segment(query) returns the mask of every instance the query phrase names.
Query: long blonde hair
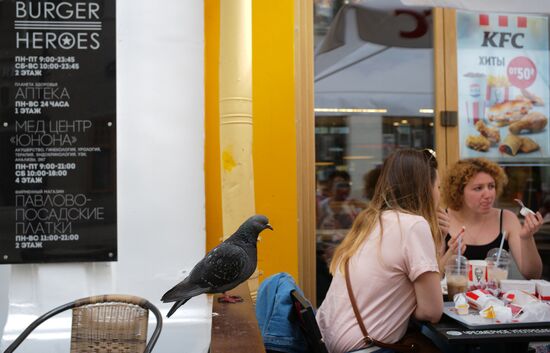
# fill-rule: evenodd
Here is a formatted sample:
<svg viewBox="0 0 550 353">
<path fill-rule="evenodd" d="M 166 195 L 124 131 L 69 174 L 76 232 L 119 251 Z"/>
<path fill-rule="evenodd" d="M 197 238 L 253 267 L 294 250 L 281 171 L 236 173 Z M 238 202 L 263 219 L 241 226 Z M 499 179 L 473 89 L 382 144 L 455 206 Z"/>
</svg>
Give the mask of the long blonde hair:
<svg viewBox="0 0 550 353">
<path fill-rule="evenodd" d="M 375 188 L 374 195 L 367 208 L 357 216 L 349 232 L 335 251 L 330 267 L 330 271 L 333 275 L 339 270 L 344 274 L 346 261 L 353 256 L 379 222 L 381 237 L 383 233 L 382 213 L 387 210 L 397 211 L 424 217 L 430 225 L 436 251 L 441 245 L 441 239 L 437 219 L 436 207 L 433 197 L 433 189 L 437 174 L 437 163 L 434 156 L 428 150 L 422 151 L 407 149 L 394 151 L 384 162 L 380 176 Z"/>
</svg>

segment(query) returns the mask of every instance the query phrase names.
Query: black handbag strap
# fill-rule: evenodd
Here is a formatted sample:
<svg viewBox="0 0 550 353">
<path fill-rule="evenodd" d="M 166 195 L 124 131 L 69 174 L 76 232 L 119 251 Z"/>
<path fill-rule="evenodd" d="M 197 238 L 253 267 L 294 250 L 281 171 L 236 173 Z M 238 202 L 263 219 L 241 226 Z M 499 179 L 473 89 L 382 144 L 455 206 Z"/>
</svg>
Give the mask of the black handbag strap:
<svg viewBox="0 0 550 353">
<path fill-rule="evenodd" d="M 345 275 L 346 285 L 351 304 L 357 321 L 363 335 L 363 339 L 368 348 L 372 344 L 382 348 L 386 348 L 395 350 L 399 352 L 408 353 L 408 352 L 413 353 L 417 350 L 416 349 L 414 344 L 407 345 L 403 344 L 392 344 L 384 343 L 373 338 L 369 336 L 366 328 L 359 312 L 355 298 L 353 292 L 351 284 L 349 266 L 349 258 L 345 265 Z"/>
</svg>

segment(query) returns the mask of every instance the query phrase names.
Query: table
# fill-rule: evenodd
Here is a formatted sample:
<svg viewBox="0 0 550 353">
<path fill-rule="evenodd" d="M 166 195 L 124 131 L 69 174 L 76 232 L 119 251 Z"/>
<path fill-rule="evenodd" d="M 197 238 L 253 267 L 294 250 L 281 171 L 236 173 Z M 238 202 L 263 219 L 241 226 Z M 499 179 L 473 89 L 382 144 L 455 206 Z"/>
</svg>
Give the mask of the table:
<svg viewBox="0 0 550 353">
<path fill-rule="evenodd" d="M 529 342 L 533 342 L 550 341 L 550 326 L 546 327 L 537 327 L 523 328 L 519 325 L 513 328 L 491 329 L 469 329 L 450 317 L 443 315 L 439 323 L 434 324 L 430 323 L 425 323 L 422 332 L 437 343 L 441 343 L 454 352 L 502 352 L 519 353 L 528 351 Z"/>
</svg>

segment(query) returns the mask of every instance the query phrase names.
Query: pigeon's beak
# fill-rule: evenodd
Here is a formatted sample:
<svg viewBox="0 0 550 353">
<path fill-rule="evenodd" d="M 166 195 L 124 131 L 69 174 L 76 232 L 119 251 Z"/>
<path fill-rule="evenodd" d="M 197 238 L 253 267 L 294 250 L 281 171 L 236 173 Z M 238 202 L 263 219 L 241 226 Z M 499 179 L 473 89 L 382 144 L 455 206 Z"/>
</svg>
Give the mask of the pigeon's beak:
<svg viewBox="0 0 550 353">
<path fill-rule="evenodd" d="M 273 227 L 268 223 L 266 226 L 266 228 L 267 228 L 273 231 Z"/>
</svg>

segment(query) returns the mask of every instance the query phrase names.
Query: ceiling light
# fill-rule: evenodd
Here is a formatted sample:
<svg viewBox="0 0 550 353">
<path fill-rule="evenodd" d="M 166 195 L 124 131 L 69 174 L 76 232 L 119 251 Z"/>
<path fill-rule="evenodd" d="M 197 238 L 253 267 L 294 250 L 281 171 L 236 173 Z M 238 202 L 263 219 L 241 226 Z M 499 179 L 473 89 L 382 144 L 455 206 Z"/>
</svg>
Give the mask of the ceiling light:
<svg viewBox="0 0 550 353">
<path fill-rule="evenodd" d="M 387 109 L 362 108 L 316 108 L 313 110 L 317 113 L 387 113 Z"/>
<path fill-rule="evenodd" d="M 369 160 L 375 158 L 372 156 L 344 156 L 343 159 L 346 160 Z"/>
<path fill-rule="evenodd" d="M 433 114 L 434 112 L 434 110 L 430 108 L 421 108 L 420 110 L 419 108 L 419 113 L 428 114 Z"/>
</svg>

